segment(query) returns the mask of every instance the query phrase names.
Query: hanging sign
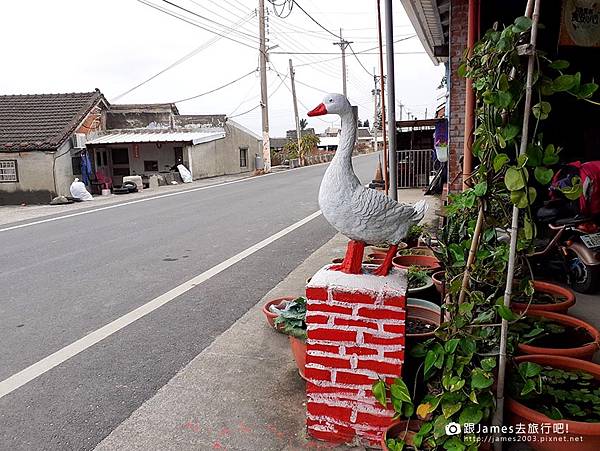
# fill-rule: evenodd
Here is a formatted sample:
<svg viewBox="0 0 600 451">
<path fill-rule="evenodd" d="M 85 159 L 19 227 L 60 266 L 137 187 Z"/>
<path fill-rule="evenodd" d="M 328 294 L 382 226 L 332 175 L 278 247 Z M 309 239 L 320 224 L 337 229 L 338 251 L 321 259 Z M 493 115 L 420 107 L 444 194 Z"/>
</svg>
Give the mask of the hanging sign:
<svg viewBox="0 0 600 451">
<path fill-rule="evenodd" d="M 139 144 L 133 144 L 133 157 L 137 159 L 138 158 L 140 158 L 140 149 Z"/>
<path fill-rule="evenodd" d="M 559 45 L 568 46 L 595 47 L 600 47 L 600 2 L 597 0 L 563 0 L 562 11 L 561 25 L 559 41 Z"/>
</svg>

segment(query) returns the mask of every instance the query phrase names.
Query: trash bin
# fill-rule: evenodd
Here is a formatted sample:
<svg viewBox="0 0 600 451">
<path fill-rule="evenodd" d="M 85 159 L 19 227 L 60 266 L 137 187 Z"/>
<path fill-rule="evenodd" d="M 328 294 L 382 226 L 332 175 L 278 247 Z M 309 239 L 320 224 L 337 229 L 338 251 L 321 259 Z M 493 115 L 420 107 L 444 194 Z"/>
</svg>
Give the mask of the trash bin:
<svg viewBox="0 0 600 451">
<path fill-rule="evenodd" d="M 264 162 L 262 158 L 262 157 L 257 154 L 255 156 L 255 168 L 256 170 L 260 170 L 264 169 Z"/>
</svg>

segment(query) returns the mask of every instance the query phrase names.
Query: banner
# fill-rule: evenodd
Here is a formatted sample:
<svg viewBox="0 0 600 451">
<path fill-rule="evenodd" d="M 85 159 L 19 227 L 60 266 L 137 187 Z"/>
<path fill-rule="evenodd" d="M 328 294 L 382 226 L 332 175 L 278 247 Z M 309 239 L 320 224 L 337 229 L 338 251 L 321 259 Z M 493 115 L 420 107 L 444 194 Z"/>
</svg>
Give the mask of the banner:
<svg viewBox="0 0 600 451">
<path fill-rule="evenodd" d="M 600 47 L 600 2 L 597 0 L 563 0 L 559 45 L 566 46 L 596 47 Z"/>
</svg>

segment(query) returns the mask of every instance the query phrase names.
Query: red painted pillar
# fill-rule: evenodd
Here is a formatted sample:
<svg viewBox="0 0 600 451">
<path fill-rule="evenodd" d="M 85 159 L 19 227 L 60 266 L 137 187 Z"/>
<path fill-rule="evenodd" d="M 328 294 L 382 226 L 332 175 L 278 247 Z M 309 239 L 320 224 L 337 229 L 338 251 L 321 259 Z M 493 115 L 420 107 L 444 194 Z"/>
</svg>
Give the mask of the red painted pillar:
<svg viewBox="0 0 600 451">
<path fill-rule="evenodd" d="M 380 376 L 390 380 L 400 376 L 404 358 L 406 302 L 406 272 L 393 268 L 388 276 L 383 277 L 366 274 L 348 274 L 337 271 L 328 271 L 326 266 L 313 276 L 306 290 L 308 302 L 306 319 L 307 327 L 307 353 L 305 374 L 307 379 L 307 424 L 309 434 L 315 438 L 336 443 L 360 443 L 366 445 L 378 445 L 382 432 L 390 425 L 394 410 L 382 408 L 372 395 L 371 386 Z"/>
</svg>

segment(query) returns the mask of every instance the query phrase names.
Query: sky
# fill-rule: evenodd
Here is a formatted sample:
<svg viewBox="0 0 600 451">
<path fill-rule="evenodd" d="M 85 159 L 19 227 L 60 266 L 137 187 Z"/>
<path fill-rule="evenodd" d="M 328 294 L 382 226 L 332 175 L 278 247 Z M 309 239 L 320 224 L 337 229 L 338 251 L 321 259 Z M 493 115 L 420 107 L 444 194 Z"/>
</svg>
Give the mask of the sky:
<svg viewBox="0 0 600 451">
<path fill-rule="evenodd" d="M 258 69 L 258 0 L 168 0 L 59 0 L 53 1 L 22 0 L 4 4 L 0 42 L 4 42 L 0 75 L 0 94 L 20 94 L 101 91 L 111 103 L 176 102 L 181 114 L 225 114 L 257 133 L 261 131 L 260 84 Z M 294 60 L 299 116 L 306 118 L 306 112 L 319 104 L 326 92 L 342 92 L 342 72 L 339 46 L 332 45 L 336 38 L 316 24 L 296 6 L 286 18 L 280 17 L 267 0 L 268 10 L 268 44 L 270 48 L 268 79 L 270 130 L 272 137 L 284 136 L 286 130 L 295 128 L 288 59 Z M 377 43 L 376 0 L 296 0 L 299 4 L 325 28 L 337 35 L 342 27 L 344 39 L 350 40 L 362 66 L 348 49 L 347 70 L 348 97 L 353 104 L 359 105 L 359 119 L 373 119 L 373 69 L 378 67 Z M 399 0 L 394 0 L 394 40 L 405 39 L 395 45 L 397 112 L 399 101 L 404 105 L 404 119 L 407 111 L 419 118 L 431 117 L 443 93 L 437 89 L 443 75 L 443 67 L 434 65 L 421 46 Z M 309 125 L 319 132 L 336 123 L 335 116 L 308 118 Z M 151 7 L 143 1 L 184 17 L 194 25 Z M 204 93 L 234 81 L 221 90 L 186 101 L 177 102 Z M 153 79 L 130 92 L 132 88 L 156 75 Z M 162 71 L 182 59 L 179 63 L 158 75 Z M 186 13 L 175 4 L 191 11 Z"/>
</svg>

